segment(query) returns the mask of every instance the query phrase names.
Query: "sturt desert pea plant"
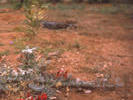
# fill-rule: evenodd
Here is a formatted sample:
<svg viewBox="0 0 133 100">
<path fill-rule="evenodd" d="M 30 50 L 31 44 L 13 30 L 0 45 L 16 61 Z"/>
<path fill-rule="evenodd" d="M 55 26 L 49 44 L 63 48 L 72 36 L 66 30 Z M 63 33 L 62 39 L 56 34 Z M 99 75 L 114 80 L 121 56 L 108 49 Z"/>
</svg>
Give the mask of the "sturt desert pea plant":
<svg viewBox="0 0 133 100">
<path fill-rule="evenodd" d="M 48 94 L 44 93 L 40 95 L 37 95 L 34 99 L 34 97 L 29 94 L 31 93 L 27 93 L 27 97 L 24 99 L 25 98 L 15 99 L 18 100 L 47 100 L 47 95 Z"/>
</svg>

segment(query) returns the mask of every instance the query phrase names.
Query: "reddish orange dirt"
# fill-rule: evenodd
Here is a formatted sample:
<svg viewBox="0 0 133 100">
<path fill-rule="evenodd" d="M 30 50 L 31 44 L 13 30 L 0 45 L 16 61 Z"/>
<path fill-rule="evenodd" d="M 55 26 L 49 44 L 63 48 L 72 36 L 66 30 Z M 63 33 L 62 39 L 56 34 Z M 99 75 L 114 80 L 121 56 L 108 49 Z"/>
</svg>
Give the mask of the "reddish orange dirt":
<svg viewBox="0 0 133 100">
<path fill-rule="evenodd" d="M 58 69 L 63 68 L 69 71 L 74 76 L 86 81 L 95 79 L 96 75 L 97 74 L 86 71 L 91 68 L 97 66 L 108 66 L 111 68 L 112 76 L 113 78 L 118 77 L 122 78 L 125 74 L 129 74 L 130 79 L 129 80 L 129 88 L 126 92 L 128 96 L 128 99 L 123 99 L 123 96 L 125 93 L 124 89 L 120 90 L 112 91 L 93 91 L 89 94 L 81 94 L 73 92 L 69 94 L 71 95 L 66 99 L 62 96 L 58 100 L 133 100 L 133 79 L 132 81 L 133 73 L 133 20 L 121 14 L 115 15 L 102 15 L 104 14 L 90 12 L 87 8 L 85 11 L 70 11 L 66 12 L 55 10 L 50 10 L 48 14 L 49 16 L 48 20 L 59 21 L 73 20 L 77 22 L 77 29 L 50 30 L 42 28 L 37 36 L 33 40 L 29 41 L 21 41 L 21 39 L 25 39 L 23 32 L 19 32 L 15 30 L 15 29 L 24 25 L 23 21 L 24 21 L 25 17 L 24 16 L 23 11 L 11 11 L 0 13 L 0 52 L 8 51 L 9 52 L 6 57 L 10 63 L 16 68 L 17 63 L 16 59 L 19 54 L 15 53 L 21 50 L 21 44 L 26 45 L 35 46 L 41 48 L 41 50 L 46 50 L 44 49 L 49 48 L 52 50 L 59 49 L 63 50 L 59 58 L 53 58 L 52 62 L 49 66 L 49 70 L 54 73 L 53 69 Z M 17 40 L 20 42 L 13 42 Z"/>
</svg>

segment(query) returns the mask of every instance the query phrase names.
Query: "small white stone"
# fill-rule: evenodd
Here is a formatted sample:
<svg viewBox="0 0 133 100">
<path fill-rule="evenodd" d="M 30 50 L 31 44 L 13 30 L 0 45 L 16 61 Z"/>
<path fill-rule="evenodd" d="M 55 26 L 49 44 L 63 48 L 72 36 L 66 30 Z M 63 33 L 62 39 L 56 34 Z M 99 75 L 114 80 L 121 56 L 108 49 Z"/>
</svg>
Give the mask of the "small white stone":
<svg viewBox="0 0 133 100">
<path fill-rule="evenodd" d="M 34 71 L 32 70 L 34 69 L 29 69 L 25 72 L 28 74 Z"/>
<path fill-rule="evenodd" d="M 57 93 L 61 93 L 61 91 L 57 90 L 56 91 Z"/>
<path fill-rule="evenodd" d="M 81 81 L 80 78 L 76 78 L 76 83 L 79 83 Z"/>
<path fill-rule="evenodd" d="M 55 97 L 50 97 L 50 100 L 55 100 L 57 98 Z"/>
<path fill-rule="evenodd" d="M 18 72 L 15 70 L 13 70 L 12 73 L 13 75 L 18 76 Z"/>
<path fill-rule="evenodd" d="M 21 74 L 21 75 L 25 75 L 26 72 L 24 70 L 20 69 L 19 70 Z"/>
<path fill-rule="evenodd" d="M 85 94 L 89 94 L 93 91 L 89 90 L 85 90 L 84 92 Z"/>
<path fill-rule="evenodd" d="M 1 76 L 7 75 L 7 73 L 8 72 L 4 71 Z"/>
</svg>

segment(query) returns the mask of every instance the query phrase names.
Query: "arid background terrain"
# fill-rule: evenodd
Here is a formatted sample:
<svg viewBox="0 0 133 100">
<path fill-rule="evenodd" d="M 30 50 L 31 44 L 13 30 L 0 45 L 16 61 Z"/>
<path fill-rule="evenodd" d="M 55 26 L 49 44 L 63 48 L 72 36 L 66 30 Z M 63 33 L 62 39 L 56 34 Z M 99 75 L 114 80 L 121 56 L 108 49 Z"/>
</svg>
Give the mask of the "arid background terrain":
<svg viewBox="0 0 133 100">
<path fill-rule="evenodd" d="M 18 64 L 17 59 L 19 52 L 23 49 L 28 45 L 31 47 L 35 47 L 39 48 L 40 54 L 46 56 L 51 53 L 58 51 L 60 52 L 59 56 L 52 59 L 48 67 L 48 71 L 52 73 L 63 67 L 64 69 L 69 71 L 73 76 L 81 79 L 87 81 L 93 80 L 98 76 L 96 71 L 98 66 L 102 68 L 103 67 L 109 67 L 111 70 L 111 80 L 114 82 L 116 78 L 120 78 L 120 82 L 126 82 L 126 86 L 112 91 L 96 90 L 93 91 L 89 94 L 82 94 L 74 92 L 70 93 L 70 95 L 67 99 L 63 99 L 65 96 L 60 96 L 59 100 L 133 100 L 133 40 L 133 5 L 128 5 L 124 4 L 115 6 L 111 4 L 61 4 L 59 3 L 55 5 L 51 5 L 47 12 L 48 17 L 47 19 L 48 21 L 67 22 L 74 22 L 77 28 L 69 28 L 65 29 L 53 30 L 45 28 L 42 28 L 34 39 L 30 40 L 27 39 L 24 34 L 23 31 L 24 22 L 25 18 L 23 9 L 17 10 L 12 9 L 8 4 L 4 5 L 0 5 L 0 57 L 5 55 L 9 63 L 16 69 Z"/>
</svg>

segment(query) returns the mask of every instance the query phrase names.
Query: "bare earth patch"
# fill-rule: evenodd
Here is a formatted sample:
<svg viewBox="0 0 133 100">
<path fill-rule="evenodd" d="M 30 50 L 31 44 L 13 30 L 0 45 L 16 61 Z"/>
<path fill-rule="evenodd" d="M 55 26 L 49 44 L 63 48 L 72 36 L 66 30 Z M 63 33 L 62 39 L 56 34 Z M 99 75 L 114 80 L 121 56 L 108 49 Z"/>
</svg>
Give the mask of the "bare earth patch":
<svg viewBox="0 0 133 100">
<path fill-rule="evenodd" d="M 112 78 L 118 77 L 122 77 L 126 74 L 131 73 L 128 75 L 133 77 L 133 38 L 133 28 L 129 26 L 133 26 L 133 21 L 127 17 L 121 14 L 115 15 L 106 15 L 89 11 L 87 8 L 83 11 L 77 10 L 68 11 L 50 10 L 49 12 L 49 16 L 48 20 L 59 21 L 73 20 L 77 22 L 77 29 L 50 30 L 46 29 L 41 29 L 39 34 L 31 41 L 23 41 L 27 38 L 23 36 L 23 32 L 20 32 L 13 30 L 21 26 L 23 26 L 23 22 L 25 18 L 22 11 L 13 11 L 5 13 L 0 13 L 0 52 L 8 51 L 6 58 L 8 58 L 9 62 L 17 67 L 17 65 L 14 65 L 18 62 L 16 60 L 18 55 L 17 52 L 21 51 L 21 47 L 27 45 L 39 47 L 42 54 L 44 54 L 58 50 L 62 51 L 59 57 L 55 58 L 52 58 L 51 62 L 49 66 L 49 71 L 53 72 L 63 67 L 65 69 L 72 73 L 74 77 L 77 77 L 83 80 L 92 80 L 96 78 L 96 73 L 89 71 L 92 67 L 99 66 L 104 66 L 111 67 Z M 133 100 L 133 80 L 131 80 L 130 86 L 128 92 L 127 90 L 128 95 L 128 99 L 123 99 L 123 90 L 120 92 L 119 90 L 113 91 L 107 92 L 109 91 L 100 92 L 102 91 L 96 91 L 89 94 L 79 94 L 72 92 L 67 100 L 90 100 L 88 99 L 95 100 Z M 65 100 L 63 96 L 60 100 Z M 19 40 L 16 42 L 14 41 Z"/>
</svg>

